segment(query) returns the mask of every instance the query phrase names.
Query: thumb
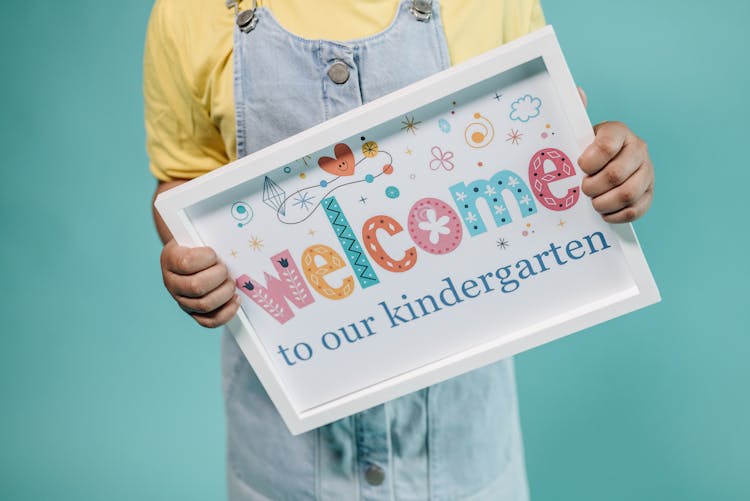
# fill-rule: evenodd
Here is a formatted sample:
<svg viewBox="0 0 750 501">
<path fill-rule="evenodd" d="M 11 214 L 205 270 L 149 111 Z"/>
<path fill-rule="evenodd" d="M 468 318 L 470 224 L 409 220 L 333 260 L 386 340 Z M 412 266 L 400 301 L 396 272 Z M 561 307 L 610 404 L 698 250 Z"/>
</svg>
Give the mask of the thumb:
<svg viewBox="0 0 750 501">
<path fill-rule="evenodd" d="M 585 107 L 589 106 L 588 105 L 588 99 L 586 94 L 584 90 L 579 86 L 577 89 L 584 106 Z"/>
</svg>

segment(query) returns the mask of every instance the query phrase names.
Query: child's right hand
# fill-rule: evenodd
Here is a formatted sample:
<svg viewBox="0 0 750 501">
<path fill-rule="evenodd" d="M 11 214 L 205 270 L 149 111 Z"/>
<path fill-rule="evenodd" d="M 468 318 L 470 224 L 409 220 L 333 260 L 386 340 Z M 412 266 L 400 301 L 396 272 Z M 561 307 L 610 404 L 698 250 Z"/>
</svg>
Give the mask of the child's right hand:
<svg viewBox="0 0 750 501">
<path fill-rule="evenodd" d="M 240 303 L 240 298 L 235 293 L 235 284 L 224 264 L 220 262 L 215 252 L 209 247 L 190 248 L 179 246 L 172 238 L 165 245 L 161 254 L 161 263 L 164 285 L 182 309 L 195 319 L 203 327 L 214 328 L 225 324 L 235 315 Z"/>
</svg>

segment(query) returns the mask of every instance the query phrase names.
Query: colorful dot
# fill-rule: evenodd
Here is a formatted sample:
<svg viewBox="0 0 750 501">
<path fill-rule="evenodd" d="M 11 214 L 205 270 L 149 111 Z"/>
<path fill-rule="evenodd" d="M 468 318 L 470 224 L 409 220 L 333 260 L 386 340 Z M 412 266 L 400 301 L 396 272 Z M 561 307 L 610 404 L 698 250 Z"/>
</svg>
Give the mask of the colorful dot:
<svg viewBox="0 0 750 501">
<path fill-rule="evenodd" d="M 550 130 L 551 126 L 550 124 L 546 124 L 545 126 L 548 130 L 549 128 Z"/>
<path fill-rule="evenodd" d="M 484 140 L 485 136 L 483 133 L 479 132 L 476 132 L 472 133 L 471 138 L 474 143 L 480 143 Z"/>
<path fill-rule="evenodd" d="M 550 136 L 545 132 L 543 132 L 542 134 L 541 132 L 541 137 L 544 139 L 546 139 Z"/>
<path fill-rule="evenodd" d="M 479 167 L 483 167 L 484 163 L 483 165 L 483 162 L 479 161 L 481 162 L 477 162 L 477 166 Z"/>
<path fill-rule="evenodd" d="M 478 113 L 474 113 L 474 115 L 473 115 L 475 119 L 477 119 L 481 118 L 481 117 L 480 113 L 476 112 Z"/>
<path fill-rule="evenodd" d="M 388 186 L 385 191 L 385 193 L 388 198 L 395 199 L 399 197 L 400 193 L 399 189 L 397 187 L 393 186 Z"/>
<path fill-rule="evenodd" d="M 525 230 L 522 233 L 522 235 L 525 236 L 523 237 L 528 236 L 529 232 Z"/>
<path fill-rule="evenodd" d="M 362 152 L 365 157 L 370 158 L 374 158 L 378 153 L 379 149 L 377 143 L 373 141 L 368 141 L 362 145 Z"/>
<path fill-rule="evenodd" d="M 374 180 L 374 176 L 369 174 L 365 176 L 365 181 L 368 183 L 372 183 Z"/>
<path fill-rule="evenodd" d="M 320 186 L 325 188 L 328 184 L 329 183 L 325 180 L 321 180 L 323 181 L 320 181 Z"/>
<path fill-rule="evenodd" d="M 306 174 L 304 173 L 300 173 L 299 176 L 301 179 L 305 179 L 306 178 Z"/>
<path fill-rule="evenodd" d="M 286 165 L 283 169 L 284 172 L 288 174 L 291 172 L 291 167 L 287 166 Z"/>
<path fill-rule="evenodd" d="M 391 164 L 387 164 L 385 165 L 384 165 L 382 170 L 384 174 L 389 175 L 393 173 L 394 169 L 392 165 Z"/>
</svg>

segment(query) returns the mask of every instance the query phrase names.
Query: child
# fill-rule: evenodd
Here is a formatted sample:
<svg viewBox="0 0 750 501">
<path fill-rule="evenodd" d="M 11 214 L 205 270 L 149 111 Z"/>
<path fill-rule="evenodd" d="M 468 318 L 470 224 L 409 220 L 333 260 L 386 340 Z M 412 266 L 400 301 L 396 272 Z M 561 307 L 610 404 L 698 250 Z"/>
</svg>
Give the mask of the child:
<svg viewBox="0 0 750 501">
<path fill-rule="evenodd" d="M 341 113 L 545 25 L 539 0 L 357 0 L 282 0 L 227 2 L 229 8 L 218 0 L 157 0 L 150 22 L 146 47 L 144 85 L 150 169 L 159 180 L 158 193 Z M 505 360 L 295 437 L 289 433 L 232 337 L 224 335 L 222 357 L 228 433 L 228 486 L 231 499 L 465 499 L 528 500 L 512 361 Z M 640 217 L 651 205 L 654 175 L 646 146 L 624 124 L 609 122 L 596 126 L 596 140 L 583 154 L 578 164 L 587 175 L 581 187 L 607 222 L 628 222 Z M 236 312 L 240 301 L 228 271 L 210 248 L 184 248 L 177 245 L 156 213 L 156 226 L 165 245 L 161 258 L 164 283 L 179 305 L 201 325 L 212 328 L 225 324 Z"/>
</svg>

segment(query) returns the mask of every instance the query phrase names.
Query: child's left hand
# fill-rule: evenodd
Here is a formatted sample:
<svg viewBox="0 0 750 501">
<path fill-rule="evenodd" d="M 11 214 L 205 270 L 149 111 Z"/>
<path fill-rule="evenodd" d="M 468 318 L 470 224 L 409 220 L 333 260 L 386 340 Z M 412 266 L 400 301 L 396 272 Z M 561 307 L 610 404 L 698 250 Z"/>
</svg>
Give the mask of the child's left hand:
<svg viewBox="0 0 750 501">
<path fill-rule="evenodd" d="M 596 136 L 594 141 L 583 153 L 578 161 L 580 168 L 587 174 L 582 183 L 582 191 L 591 198 L 594 209 L 603 215 L 604 220 L 611 223 L 622 223 L 634 221 L 646 213 L 652 202 L 654 186 L 654 170 L 646 143 L 636 136 L 625 124 L 617 122 L 604 122 L 594 127 Z"/>
</svg>

